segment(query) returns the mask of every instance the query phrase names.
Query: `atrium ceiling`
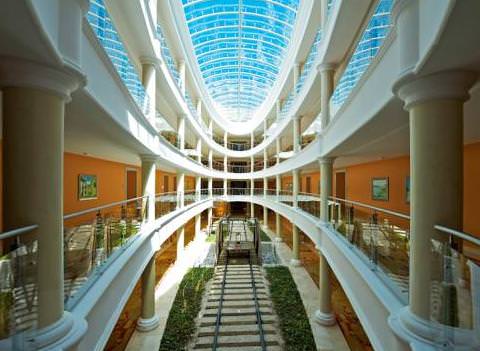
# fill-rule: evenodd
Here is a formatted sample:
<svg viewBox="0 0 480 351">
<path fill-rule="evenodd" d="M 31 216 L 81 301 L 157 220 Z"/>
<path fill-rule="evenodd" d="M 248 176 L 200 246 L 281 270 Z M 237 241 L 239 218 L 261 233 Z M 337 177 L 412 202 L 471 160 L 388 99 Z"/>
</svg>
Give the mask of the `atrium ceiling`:
<svg viewBox="0 0 480 351">
<path fill-rule="evenodd" d="M 211 100 L 218 113 L 233 122 L 245 122 L 251 120 L 256 110 L 265 100 L 278 76 L 281 65 L 287 52 L 294 29 L 299 0 L 182 0 L 184 12 L 198 65 Z"/>
</svg>

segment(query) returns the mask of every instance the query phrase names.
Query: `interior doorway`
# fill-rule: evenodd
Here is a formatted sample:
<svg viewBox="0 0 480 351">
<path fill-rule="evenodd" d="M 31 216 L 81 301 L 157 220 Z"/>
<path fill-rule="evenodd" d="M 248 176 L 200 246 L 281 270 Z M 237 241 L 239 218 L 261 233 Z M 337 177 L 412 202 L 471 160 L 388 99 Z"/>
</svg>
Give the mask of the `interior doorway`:
<svg viewBox="0 0 480 351">
<path fill-rule="evenodd" d="M 340 171 L 335 173 L 335 197 L 343 199 L 345 199 L 346 193 L 346 187 L 345 183 L 346 179 L 346 175 L 345 171 Z"/>
<path fill-rule="evenodd" d="M 133 169 L 127 169 L 126 176 L 126 191 L 127 199 L 137 198 L 137 171 Z"/>
</svg>

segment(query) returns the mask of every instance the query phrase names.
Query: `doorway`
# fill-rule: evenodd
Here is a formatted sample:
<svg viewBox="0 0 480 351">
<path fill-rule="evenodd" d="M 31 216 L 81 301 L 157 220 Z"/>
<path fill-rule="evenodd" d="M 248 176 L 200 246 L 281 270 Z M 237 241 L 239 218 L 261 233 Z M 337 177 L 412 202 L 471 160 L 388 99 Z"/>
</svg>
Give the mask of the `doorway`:
<svg viewBox="0 0 480 351">
<path fill-rule="evenodd" d="M 346 188 L 345 184 L 346 176 L 345 170 L 340 172 L 336 172 L 335 175 L 335 197 L 343 199 L 345 199 L 346 193 Z"/>
<path fill-rule="evenodd" d="M 129 199 L 136 198 L 137 196 L 137 171 L 133 169 L 127 169 L 126 178 L 126 190 L 127 200 Z"/>
</svg>

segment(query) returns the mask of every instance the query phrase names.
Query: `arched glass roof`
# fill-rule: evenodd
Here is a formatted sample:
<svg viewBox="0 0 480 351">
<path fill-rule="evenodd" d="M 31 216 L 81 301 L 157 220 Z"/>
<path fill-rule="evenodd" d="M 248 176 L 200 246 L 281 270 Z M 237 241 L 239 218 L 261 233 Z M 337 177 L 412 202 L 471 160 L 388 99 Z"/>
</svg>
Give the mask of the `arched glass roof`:
<svg viewBox="0 0 480 351">
<path fill-rule="evenodd" d="M 293 31 L 299 0 L 182 0 L 186 19 L 198 64 L 208 91 L 218 112 L 232 121 L 239 122 L 250 120 L 254 112 L 264 101 L 275 81 L 289 44 Z"/>
</svg>

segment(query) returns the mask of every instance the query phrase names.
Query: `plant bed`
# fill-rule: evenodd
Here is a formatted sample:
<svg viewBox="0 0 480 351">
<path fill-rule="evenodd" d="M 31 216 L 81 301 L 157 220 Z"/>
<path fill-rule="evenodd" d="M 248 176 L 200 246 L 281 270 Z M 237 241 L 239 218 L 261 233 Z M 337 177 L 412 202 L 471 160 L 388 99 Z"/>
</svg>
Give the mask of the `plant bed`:
<svg viewBox="0 0 480 351">
<path fill-rule="evenodd" d="M 301 298 L 294 281 L 288 268 L 284 266 L 279 266 L 275 267 L 265 267 L 270 287 L 271 298 L 277 315 L 279 319 L 282 336 L 285 343 L 284 350 L 288 351 L 307 350 L 316 350 L 316 346 L 309 321 Z"/>
<path fill-rule="evenodd" d="M 168 318 L 159 350 L 162 351 L 185 350 L 190 339 L 194 333 L 196 328 L 195 320 L 201 308 L 202 298 L 206 284 L 213 276 L 214 272 L 213 268 L 196 267 L 189 270 L 181 282 L 171 309 Z"/>
<path fill-rule="evenodd" d="M 260 230 L 260 240 L 263 242 L 271 242 L 271 240 L 269 236 L 261 229 Z"/>
</svg>

